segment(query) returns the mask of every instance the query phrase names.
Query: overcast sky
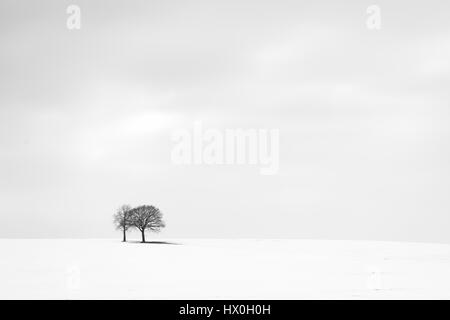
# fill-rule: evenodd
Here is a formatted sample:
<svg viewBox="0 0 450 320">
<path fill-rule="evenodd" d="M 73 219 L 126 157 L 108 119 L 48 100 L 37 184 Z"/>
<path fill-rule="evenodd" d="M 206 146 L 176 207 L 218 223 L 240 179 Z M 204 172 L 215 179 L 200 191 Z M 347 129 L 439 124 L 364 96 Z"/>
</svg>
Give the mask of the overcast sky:
<svg viewBox="0 0 450 320">
<path fill-rule="evenodd" d="M 310 1 L 288 0 L 121 1 L 113 0 L 33 1 L 1 0 L 0 13 L 0 237 L 120 237 L 112 225 L 112 214 L 120 204 L 154 204 L 163 211 L 167 225 L 163 237 L 256 237 L 393 240 L 450 242 L 450 1 Z M 178 128 L 191 128 L 196 120 L 211 128 L 253 128 L 280 129 L 280 162 L 278 174 L 264 177 L 255 166 L 176 166 L 171 162 L 172 132 Z M 66 7 L 72 3 L 81 7 L 81 30 L 66 29 Z M 366 7 L 374 4 L 381 8 L 381 30 L 368 30 Z"/>
</svg>

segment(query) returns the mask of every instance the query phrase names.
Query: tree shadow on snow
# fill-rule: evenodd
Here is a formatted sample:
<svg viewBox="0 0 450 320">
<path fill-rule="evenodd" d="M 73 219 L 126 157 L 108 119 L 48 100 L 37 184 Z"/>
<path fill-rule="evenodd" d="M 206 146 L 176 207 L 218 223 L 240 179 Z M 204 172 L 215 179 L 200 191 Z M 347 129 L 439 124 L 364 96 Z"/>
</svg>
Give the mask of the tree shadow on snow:
<svg viewBox="0 0 450 320">
<path fill-rule="evenodd" d="M 147 241 L 143 243 L 144 242 L 138 241 L 127 241 L 128 243 L 141 244 L 147 244 L 164 245 L 183 245 L 180 243 L 171 242 L 163 241 Z"/>
</svg>

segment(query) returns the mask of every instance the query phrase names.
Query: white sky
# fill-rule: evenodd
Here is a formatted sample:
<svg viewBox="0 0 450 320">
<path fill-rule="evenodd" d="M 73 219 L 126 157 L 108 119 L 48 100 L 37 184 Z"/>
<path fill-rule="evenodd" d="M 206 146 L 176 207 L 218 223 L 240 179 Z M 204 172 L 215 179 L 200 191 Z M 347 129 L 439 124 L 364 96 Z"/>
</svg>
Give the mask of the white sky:
<svg viewBox="0 0 450 320">
<path fill-rule="evenodd" d="M 450 112 L 450 26 L 448 1 L 380 1 L 382 28 L 378 31 L 368 30 L 366 8 L 375 3 L 364 1 L 237 1 L 105 1 L 18 1 L 2 0 L 0 9 L 0 237 L 121 237 L 113 229 L 111 216 L 120 204 L 154 204 L 163 211 L 168 227 L 162 235 L 169 237 L 272 237 L 430 241 L 450 242 Z M 276 176 L 263 176 L 253 166 L 174 166 L 170 161 L 171 133 L 179 127 L 192 127 L 194 120 L 214 128 L 274 128 L 280 130 L 280 170 Z M 81 30 L 69 31 L 66 27 L 66 8 L 70 3 L 81 7 Z"/>
</svg>

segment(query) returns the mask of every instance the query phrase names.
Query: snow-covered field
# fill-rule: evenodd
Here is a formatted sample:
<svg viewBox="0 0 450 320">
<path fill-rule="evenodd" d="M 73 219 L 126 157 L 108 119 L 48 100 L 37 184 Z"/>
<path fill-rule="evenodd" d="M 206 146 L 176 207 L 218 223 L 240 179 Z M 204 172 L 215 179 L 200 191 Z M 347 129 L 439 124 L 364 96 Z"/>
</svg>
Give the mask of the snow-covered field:
<svg viewBox="0 0 450 320">
<path fill-rule="evenodd" d="M 410 243 L 302 240 L 167 240 L 173 244 L 141 244 L 136 242 L 122 243 L 118 240 L 4 240 L 0 241 L 0 299 L 317 299 L 333 299 L 450 298 L 450 245 Z"/>
</svg>

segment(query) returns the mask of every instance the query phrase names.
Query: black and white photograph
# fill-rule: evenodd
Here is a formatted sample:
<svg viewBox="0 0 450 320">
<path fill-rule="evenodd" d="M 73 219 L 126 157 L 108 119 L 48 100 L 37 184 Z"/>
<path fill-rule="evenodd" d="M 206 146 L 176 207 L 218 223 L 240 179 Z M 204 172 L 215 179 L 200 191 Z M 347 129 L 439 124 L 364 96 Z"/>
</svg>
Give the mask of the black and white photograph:
<svg viewBox="0 0 450 320">
<path fill-rule="evenodd" d="M 0 0 L 0 300 L 98 300 L 261 301 L 255 308 L 230 306 L 216 310 L 203 305 L 183 304 L 176 311 L 179 316 L 197 315 L 199 319 L 212 318 L 217 313 L 269 313 L 275 309 L 263 301 L 291 300 L 450 300 L 450 2 L 446 0 L 340 0 L 40 0 Z"/>
</svg>

